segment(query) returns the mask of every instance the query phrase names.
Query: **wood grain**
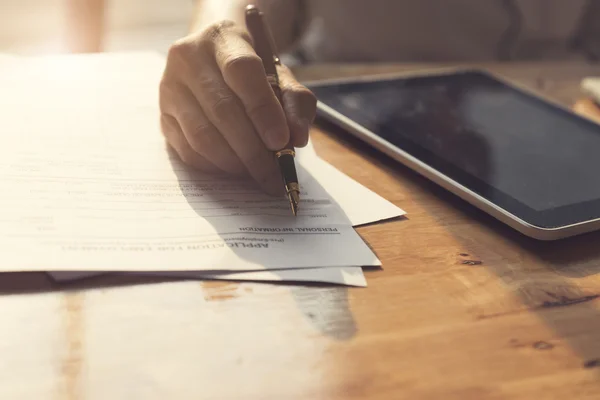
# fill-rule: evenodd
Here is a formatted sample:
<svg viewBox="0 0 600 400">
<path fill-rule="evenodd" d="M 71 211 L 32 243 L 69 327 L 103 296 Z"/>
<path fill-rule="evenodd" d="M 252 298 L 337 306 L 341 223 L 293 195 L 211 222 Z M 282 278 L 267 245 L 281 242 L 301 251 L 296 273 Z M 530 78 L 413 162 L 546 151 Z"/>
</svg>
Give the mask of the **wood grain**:
<svg viewBox="0 0 600 400">
<path fill-rule="evenodd" d="M 104 277 L 58 288 L 41 274 L 7 274 L 0 283 L 0 355 L 0 399 L 103 399 L 440 399 L 596 399 L 600 388 L 600 234 L 590 234 L 552 244 L 527 239 L 337 129 L 321 124 L 312 132 L 318 154 L 345 173 L 406 210 L 408 218 L 359 228 L 359 232 L 383 261 L 383 270 L 367 271 L 368 289 L 294 285 L 165 281 L 155 279 Z M 600 68 L 582 65 L 503 65 L 489 67 L 539 89 L 570 106 L 577 99 L 579 79 L 600 72 Z M 306 79 L 396 71 L 416 66 L 390 66 L 311 67 L 297 73 Z"/>
</svg>

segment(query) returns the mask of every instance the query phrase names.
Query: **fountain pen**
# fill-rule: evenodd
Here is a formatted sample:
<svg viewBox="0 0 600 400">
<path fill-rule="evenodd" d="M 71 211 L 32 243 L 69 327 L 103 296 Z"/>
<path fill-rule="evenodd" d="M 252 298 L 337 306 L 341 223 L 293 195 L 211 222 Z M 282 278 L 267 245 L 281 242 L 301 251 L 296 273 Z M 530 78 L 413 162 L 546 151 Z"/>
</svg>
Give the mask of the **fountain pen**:
<svg viewBox="0 0 600 400">
<path fill-rule="evenodd" d="M 254 43 L 254 49 L 262 61 L 266 74 L 267 80 L 275 94 L 280 104 L 283 105 L 281 88 L 277 71 L 277 65 L 280 65 L 280 60 L 276 51 L 272 35 L 269 28 L 264 20 L 262 12 L 254 5 L 247 5 L 245 14 L 246 26 L 251 36 Z M 295 163 L 295 149 L 289 142 L 284 148 L 277 151 L 275 153 L 285 187 L 286 194 L 293 214 L 297 215 L 300 197 L 300 193 Z"/>
</svg>

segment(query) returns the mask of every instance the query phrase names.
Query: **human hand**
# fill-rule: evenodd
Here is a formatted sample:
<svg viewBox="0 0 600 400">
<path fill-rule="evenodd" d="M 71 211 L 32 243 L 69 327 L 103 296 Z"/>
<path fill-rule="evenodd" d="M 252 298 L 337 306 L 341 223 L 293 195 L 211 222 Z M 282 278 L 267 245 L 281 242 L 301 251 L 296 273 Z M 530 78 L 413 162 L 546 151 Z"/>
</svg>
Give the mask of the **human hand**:
<svg viewBox="0 0 600 400">
<path fill-rule="evenodd" d="M 253 48 L 251 38 L 245 29 L 225 20 L 175 42 L 170 49 L 160 87 L 161 128 L 169 144 L 178 154 L 184 163 L 206 172 L 224 172 L 236 175 L 249 174 L 265 192 L 275 195 L 282 193 L 283 187 L 273 152 L 281 149 L 290 141 L 295 148 L 307 145 L 309 128 L 314 119 L 316 111 L 316 100 L 312 92 L 298 82 L 287 67 L 282 66 L 279 70 L 283 107 L 278 101 L 267 81 L 262 61 Z"/>
</svg>

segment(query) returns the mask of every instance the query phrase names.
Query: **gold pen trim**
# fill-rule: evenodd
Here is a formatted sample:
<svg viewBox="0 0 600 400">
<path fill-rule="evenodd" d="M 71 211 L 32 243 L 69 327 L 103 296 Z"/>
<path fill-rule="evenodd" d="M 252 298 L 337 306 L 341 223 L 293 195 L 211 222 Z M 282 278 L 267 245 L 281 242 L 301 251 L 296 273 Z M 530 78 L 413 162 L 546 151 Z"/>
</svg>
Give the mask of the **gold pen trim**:
<svg viewBox="0 0 600 400">
<path fill-rule="evenodd" d="M 295 151 L 291 149 L 284 149 L 275 153 L 277 158 L 278 158 L 284 155 L 290 155 L 293 157 L 295 157 Z"/>
<path fill-rule="evenodd" d="M 279 80 L 277 75 L 268 74 L 267 76 L 267 80 L 270 85 L 279 86 Z"/>
<path fill-rule="evenodd" d="M 300 193 L 299 184 L 295 182 L 290 182 L 290 183 L 286 185 L 286 190 L 288 194 L 291 192 L 295 192 Z"/>
<path fill-rule="evenodd" d="M 291 209 L 295 217 L 297 215 L 299 204 L 300 198 L 299 193 L 300 191 L 298 183 L 294 182 L 290 182 L 290 183 L 286 185 L 287 196 L 290 204 Z"/>
</svg>

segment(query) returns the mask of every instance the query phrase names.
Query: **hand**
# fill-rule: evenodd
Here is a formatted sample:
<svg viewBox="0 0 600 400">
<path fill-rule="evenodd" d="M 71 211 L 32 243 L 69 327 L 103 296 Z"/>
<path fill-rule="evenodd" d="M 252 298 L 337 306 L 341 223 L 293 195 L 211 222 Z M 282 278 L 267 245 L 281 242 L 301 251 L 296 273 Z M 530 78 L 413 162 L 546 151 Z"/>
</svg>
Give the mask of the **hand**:
<svg viewBox="0 0 600 400">
<path fill-rule="evenodd" d="M 161 128 L 168 142 L 178 154 L 184 163 L 207 172 L 225 172 L 236 175 L 249 174 L 266 192 L 274 195 L 282 193 L 283 188 L 273 152 L 282 149 L 289 141 L 297 148 L 307 145 L 309 128 L 314 119 L 316 111 L 316 100 L 312 92 L 296 81 L 287 67 L 281 67 L 279 73 L 283 95 L 283 106 L 279 103 L 267 81 L 262 61 L 253 49 L 251 39 L 245 29 L 227 21 L 218 23 L 178 41 L 170 48 L 160 90 Z"/>
</svg>

